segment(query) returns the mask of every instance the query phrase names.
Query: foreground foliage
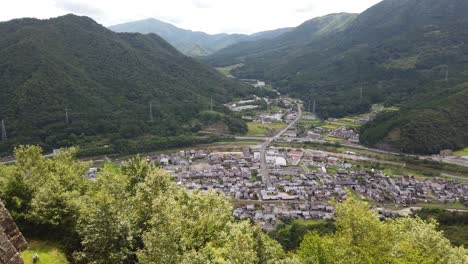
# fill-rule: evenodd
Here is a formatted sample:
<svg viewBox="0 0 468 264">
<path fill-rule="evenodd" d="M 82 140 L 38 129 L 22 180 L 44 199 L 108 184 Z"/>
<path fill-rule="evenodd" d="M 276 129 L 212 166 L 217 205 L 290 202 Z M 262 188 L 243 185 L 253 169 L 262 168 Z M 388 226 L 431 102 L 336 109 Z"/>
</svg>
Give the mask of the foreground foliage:
<svg viewBox="0 0 468 264">
<path fill-rule="evenodd" d="M 88 181 L 84 175 L 89 163 L 73 159 L 75 150 L 65 151 L 50 159 L 43 158 L 40 147 L 21 147 L 16 150 L 17 164 L 9 166 L 0 166 L 0 197 L 25 233 L 61 241 L 73 263 L 256 263 L 260 264 L 279 263 L 351 263 L 395 263 L 464 263 L 468 260 L 464 249 L 451 246 L 433 222 L 428 223 L 418 218 L 404 218 L 382 222 L 368 209 L 368 205 L 350 197 L 346 202 L 336 205 L 336 232 L 327 231 L 320 235 L 316 233 L 307 234 L 296 253 L 285 253 L 280 244 L 247 221 L 239 221 L 233 218 L 229 200 L 214 192 L 188 191 L 174 183 L 170 175 L 139 157 L 133 158 L 120 166 L 110 163 L 105 164 L 95 181 Z"/>
<path fill-rule="evenodd" d="M 301 244 L 298 254 L 303 263 L 407 263 L 466 263 L 468 259 L 467 251 L 462 247 L 452 247 L 449 241 L 444 237 L 442 233 L 436 230 L 437 222 L 426 222 L 418 218 L 401 218 L 381 222 L 376 213 L 368 209 L 368 204 L 350 196 L 344 203 L 337 205 L 335 213 L 337 231 L 331 235 L 320 236 L 316 233 L 312 233 L 306 236 Z"/>
</svg>

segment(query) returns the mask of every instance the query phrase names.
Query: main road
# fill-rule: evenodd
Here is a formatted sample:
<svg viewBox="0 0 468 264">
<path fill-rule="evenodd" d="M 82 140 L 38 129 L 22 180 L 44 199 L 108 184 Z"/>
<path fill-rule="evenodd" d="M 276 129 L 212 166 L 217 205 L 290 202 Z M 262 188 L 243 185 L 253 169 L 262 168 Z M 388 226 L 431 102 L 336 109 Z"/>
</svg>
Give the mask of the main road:
<svg viewBox="0 0 468 264">
<path fill-rule="evenodd" d="M 277 133 L 272 137 L 269 137 L 265 138 L 265 142 L 261 145 L 260 150 L 260 174 L 262 178 L 263 181 L 267 187 L 272 187 L 271 181 L 268 170 L 267 166 L 266 157 L 266 151 L 269 146 L 274 140 L 278 138 L 297 123 L 301 118 L 302 116 L 302 111 L 300 103 L 296 103 L 298 111 L 298 114 L 296 118 L 289 124 L 283 129 Z"/>
</svg>

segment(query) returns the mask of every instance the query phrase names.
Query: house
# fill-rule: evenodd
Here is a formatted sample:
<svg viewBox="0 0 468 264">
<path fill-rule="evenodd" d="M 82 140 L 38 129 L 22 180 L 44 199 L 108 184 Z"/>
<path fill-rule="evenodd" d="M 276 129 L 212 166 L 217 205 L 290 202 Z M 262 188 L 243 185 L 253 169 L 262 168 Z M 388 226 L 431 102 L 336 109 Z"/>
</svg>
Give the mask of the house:
<svg viewBox="0 0 468 264">
<path fill-rule="evenodd" d="M 297 130 L 294 128 L 290 129 L 289 129 L 285 132 L 284 132 L 283 136 L 286 137 L 290 137 L 294 138 L 297 137 Z"/>
<path fill-rule="evenodd" d="M 257 88 L 261 88 L 265 87 L 266 83 L 262 81 L 257 81 L 257 83 L 253 85 L 253 86 Z"/>
<path fill-rule="evenodd" d="M 287 162 L 285 158 L 283 157 L 276 157 L 275 162 L 275 164 L 276 166 L 285 167 L 287 166 Z"/>
<path fill-rule="evenodd" d="M 339 159 L 335 157 L 328 157 L 327 161 L 328 165 L 329 165 L 333 166 L 338 165 L 339 161 Z"/>
<path fill-rule="evenodd" d="M 446 150 L 441 150 L 440 152 L 440 156 L 444 157 L 451 156 L 453 153 L 453 151 L 449 149 L 444 149 Z"/>
<path fill-rule="evenodd" d="M 308 131 L 307 133 L 307 137 L 314 140 L 317 140 L 321 138 L 321 135 L 318 133 L 316 133 L 312 131 Z"/>
</svg>

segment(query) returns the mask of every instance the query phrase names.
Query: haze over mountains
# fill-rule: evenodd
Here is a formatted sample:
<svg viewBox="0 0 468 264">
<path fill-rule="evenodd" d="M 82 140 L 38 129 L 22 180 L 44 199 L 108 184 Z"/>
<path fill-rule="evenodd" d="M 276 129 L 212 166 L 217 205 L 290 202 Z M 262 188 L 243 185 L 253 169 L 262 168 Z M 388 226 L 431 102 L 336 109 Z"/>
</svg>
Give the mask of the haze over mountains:
<svg viewBox="0 0 468 264">
<path fill-rule="evenodd" d="M 359 15 L 336 14 L 310 20 L 292 31 L 273 39 L 232 45 L 204 59 L 213 66 L 223 66 L 242 63 L 243 67 L 236 68 L 232 72 L 236 77 L 262 79 L 273 83 L 281 92 L 302 98 L 306 103 L 316 100 L 318 113 L 322 117 L 336 117 L 368 111 L 371 104 L 380 102 L 401 107 L 401 111 L 376 120 L 363 131 L 363 142 L 370 144 L 381 143 L 411 153 L 435 153 L 442 149 L 455 149 L 468 145 L 468 124 L 465 117 L 468 110 L 468 100 L 460 100 L 468 95 L 466 84 L 468 72 L 468 38 L 467 25 L 468 1 L 458 0 L 385 0 Z"/>
<path fill-rule="evenodd" d="M 259 32 L 251 35 L 239 34 L 216 34 L 212 35 L 202 32 L 193 31 L 179 28 L 173 25 L 153 18 L 137 21 L 111 26 L 108 28 L 116 32 L 133 32 L 146 34 L 149 33 L 154 33 L 160 36 L 183 53 L 190 56 L 206 56 L 233 44 L 245 41 L 253 41 L 261 39 L 267 39 L 276 37 L 290 30 L 290 28 L 283 28 L 269 31 Z"/>
<path fill-rule="evenodd" d="M 95 136 L 93 144 L 98 146 L 103 134 L 108 139 L 132 138 L 146 134 L 169 136 L 191 133 L 200 129 L 200 113 L 210 109 L 210 104 L 214 103 L 214 110 L 225 111 L 217 102 L 226 102 L 234 96 L 243 96 L 251 94 L 251 88 L 225 77 L 213 69 L 185 56 L 155 34 L 115 33 L 98 24 L 90 18 L 67 15 L 49 20 L 21 19 L 0 23 L 0 98 L 0 119 L 4 120 L 9 140 L 0 145 L 1 153 L 16 143 L 36 143 L 48 148 L 73 145 L 89 136 Z"/>
</svg>

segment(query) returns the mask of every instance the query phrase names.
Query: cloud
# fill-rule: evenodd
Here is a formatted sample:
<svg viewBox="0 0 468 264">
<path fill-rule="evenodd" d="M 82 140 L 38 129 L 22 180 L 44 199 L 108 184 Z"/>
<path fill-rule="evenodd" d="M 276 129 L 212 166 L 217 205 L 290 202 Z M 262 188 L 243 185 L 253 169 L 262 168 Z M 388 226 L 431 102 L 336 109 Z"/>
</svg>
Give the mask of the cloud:
<svg viewBox="0 0 468 264">
<path fill-rule="evenodd" d="M 64 11 L 73 13 L 78 14 L 92 16 L 100 16 L 104 13 L 103 12 L 102 10 L 93 6 L 89 4 L 77 2 L 76 0 L 55 0 L 55 6 L 59 8 L 64 10 Z"/>
<path fill-rule="evenodd" d="M 316 6 L 313 4 L 309 4 L 307 5 L 296 9 L 296 12 L 301 13 L 308 13 L 312 12 L 316 10 Z"/>
<path fill-rule="evenodd" d="M 213 34 L 218 33 L 250 33 L 284 27 L 296 26 L 312 18 L 332 13 L 345 12 L 360 12 L 382 0 L 236 0 L 99 0 L 0 0 L 1 4 L 0 13 L 0 22 L 16 18 L 26 17 L 47 18 L 73 13 L 89 16 L 105 26 L 107 26 L 154 17 L 173 24 L 179 27 L 196 31 L 202 31 Z"/>
<path fill-rule="evenodd" d="M 194 7 L 202 9 L 206 9 L 211 8 L 213 7 L 213 3 L 210 2 L 206 0 L 192 0 L 192 3 Z"/>
</svg>

